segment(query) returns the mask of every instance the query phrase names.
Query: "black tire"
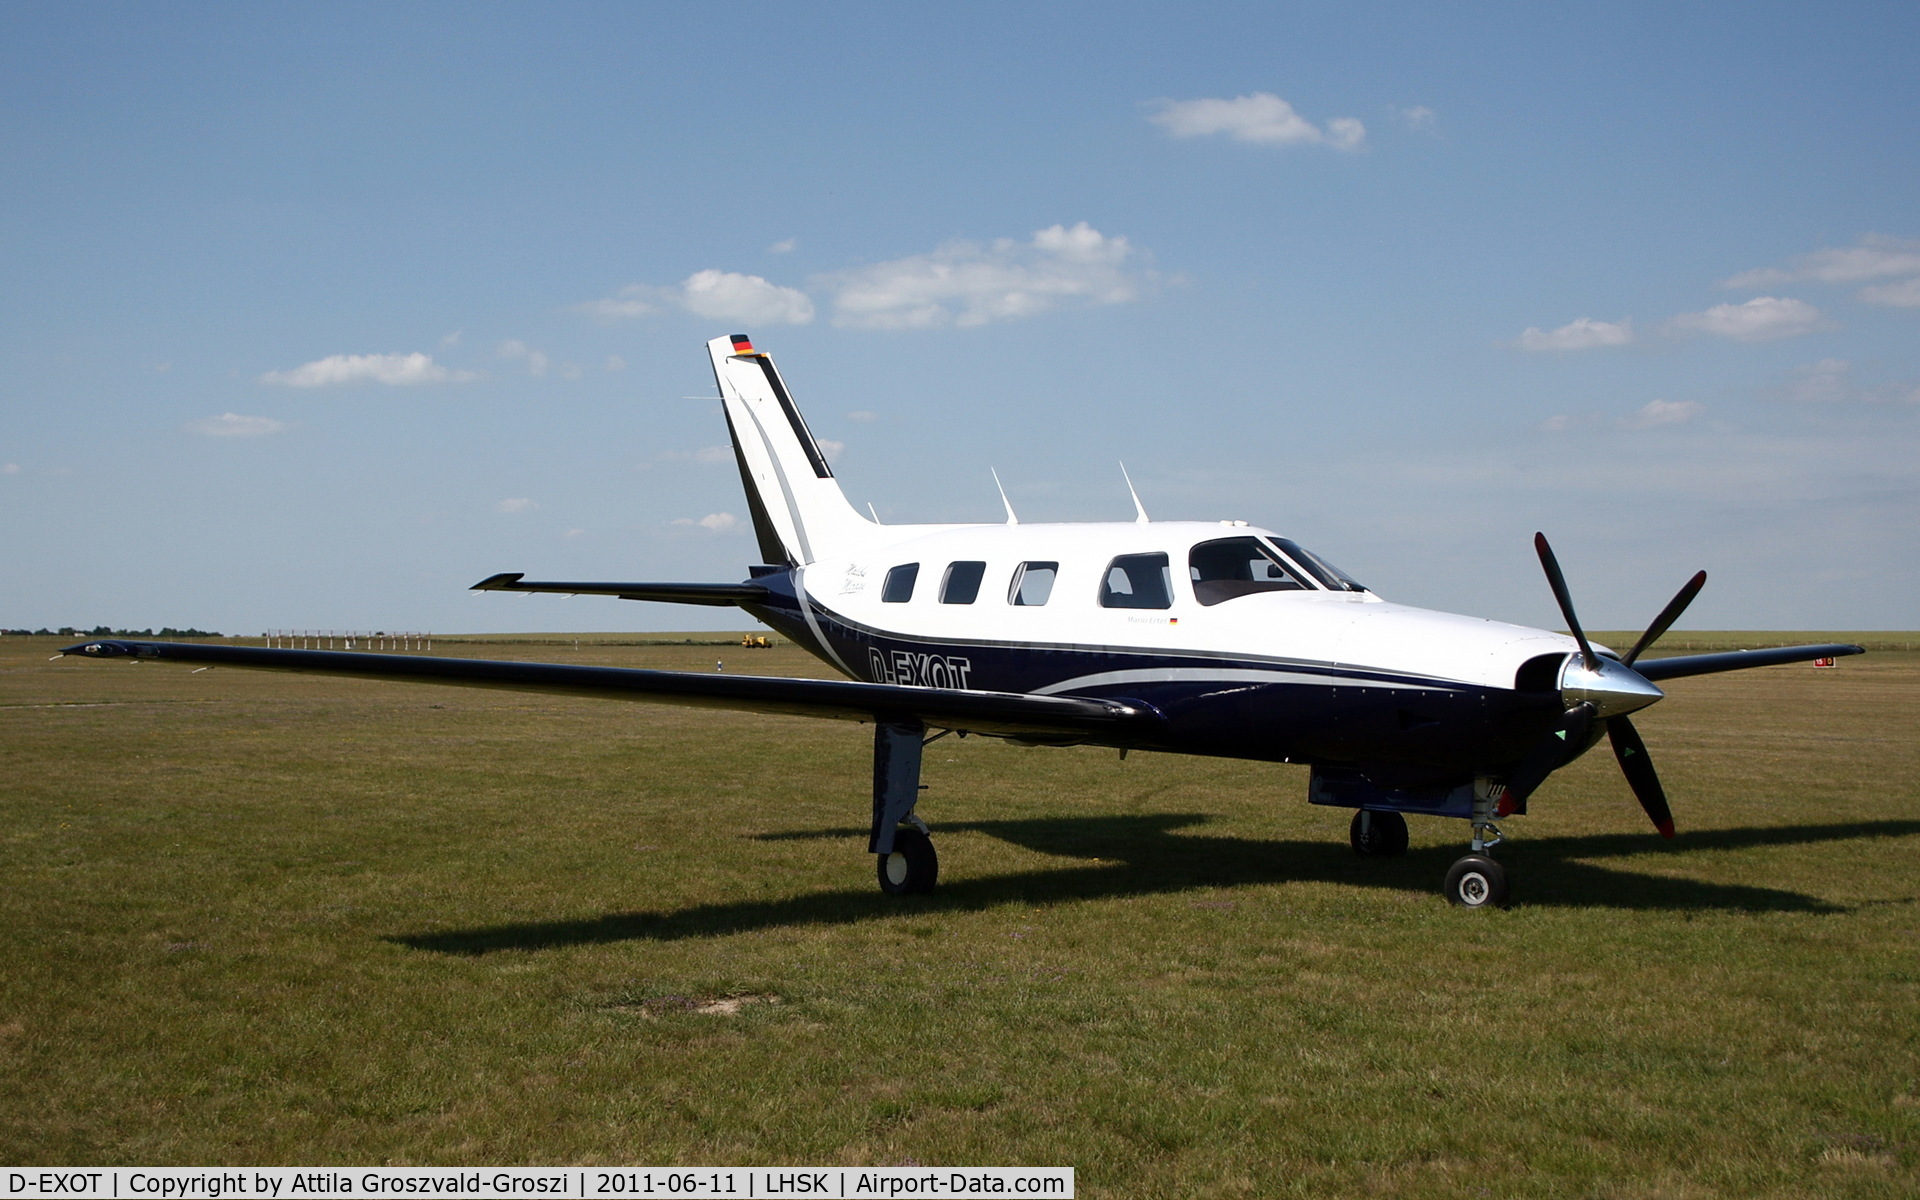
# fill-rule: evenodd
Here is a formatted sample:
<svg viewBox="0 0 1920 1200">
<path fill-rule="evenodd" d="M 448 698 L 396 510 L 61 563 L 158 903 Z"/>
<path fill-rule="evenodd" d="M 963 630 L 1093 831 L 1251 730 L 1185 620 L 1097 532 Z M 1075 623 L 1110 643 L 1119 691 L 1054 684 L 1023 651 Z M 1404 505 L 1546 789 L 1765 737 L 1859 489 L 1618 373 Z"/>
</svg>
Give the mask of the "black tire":
<svg viewBox="0 0 1920 1200">
<path fill-rule="evenodd" d="M 1456 861 L 1447 874 L 1443 890 L 1450 903 L 1467 908 L 1507 907 L 1508 889 L 1506 874 L 1498 862 L 1486 855 L 1470 854 Z"/>
<path fill-rule="evenodd" d="M 1404 854 L 1408 847 L 1408 830 L 1403 815 L 1388 811 L 1356 812 L 1350 827 L 1350 843 L 1355 854 L 1364 857 L 1392 857 Z"/>
<path fill-rule="evenodd" d="M 935 890 L 938 874 L 938 858 L 931 839 L 917 828 L 903 826 L 895 832 L 893 853 L 877 855 L 877 878 L 881 890 L 890 895 L 923 894 Z"/>
</svg>

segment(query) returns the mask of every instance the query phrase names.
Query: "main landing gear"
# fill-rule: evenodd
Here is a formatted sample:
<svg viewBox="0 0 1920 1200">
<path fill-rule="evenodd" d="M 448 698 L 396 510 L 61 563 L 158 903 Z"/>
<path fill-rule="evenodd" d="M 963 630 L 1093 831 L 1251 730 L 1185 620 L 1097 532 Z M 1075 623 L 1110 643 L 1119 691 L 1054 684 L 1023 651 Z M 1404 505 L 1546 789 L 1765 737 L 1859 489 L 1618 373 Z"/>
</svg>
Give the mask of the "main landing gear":
<svg viewBox="0 0 1920 1200">
<path fill-rule="evenodd" d="M 923 822 L 915 815 L 911 824 L 896 828 L 893 848 L 890 853 L 876 855 L 878 884 L 887 895 L 902 895 L 931 892 L 936 886 L 939 866 L 937 854 Z"/>
<path fill-rule="evenodd" d="M 1408 830 L 1404 817 L 1397 812 L 1368 810 L 1363 808 L 1355 813 L 1350 828 L 1350 841 L 1355 854 L 1364 857 L 1392 857 L 1404 854 L 1408 847 Z"/>
<path fill-rule="evenodd" d="M 938 857 L 924 821 L 916 813 L 925 726 L 917 721 L 897 722 L 876 722 L 874 750 L 874 789 L 869 851 L 875 854 L 877 882 L 888 896 L 930 893 L 938 882 Z"/>
</svg>

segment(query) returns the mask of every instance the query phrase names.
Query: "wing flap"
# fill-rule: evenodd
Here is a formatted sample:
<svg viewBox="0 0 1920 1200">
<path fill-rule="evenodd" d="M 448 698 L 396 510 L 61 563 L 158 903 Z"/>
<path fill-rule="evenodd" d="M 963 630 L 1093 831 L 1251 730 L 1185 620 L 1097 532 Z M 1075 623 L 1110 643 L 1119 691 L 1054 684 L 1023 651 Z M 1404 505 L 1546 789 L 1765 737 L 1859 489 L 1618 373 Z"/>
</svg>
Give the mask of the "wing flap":
<svg viewBox="0 0 1920 1200">
<path fill-rule="evenodd" d="M 522 573 L 499 573 L 471 586 L 471 590 L 481 590 L 615 596 L 621 599 L 712 606 L 734 606 L 765 601 L 770 594 L 763 586 L 751 583 L 730 584 L 684 583 L 527 581 Z"/>
<path fill-rule="evenodd" d="M 915 718 L 930 726 L 1004 736 L 1141 745 L 1160 729 L 1161 717 L 1148 706 L 1082 698 L 821 680 L 418 656 L 107 639 L 67 647 L 62 653 L 87 658 L 157 660 L 718 708 L 857 721 Z"/>
</svg>

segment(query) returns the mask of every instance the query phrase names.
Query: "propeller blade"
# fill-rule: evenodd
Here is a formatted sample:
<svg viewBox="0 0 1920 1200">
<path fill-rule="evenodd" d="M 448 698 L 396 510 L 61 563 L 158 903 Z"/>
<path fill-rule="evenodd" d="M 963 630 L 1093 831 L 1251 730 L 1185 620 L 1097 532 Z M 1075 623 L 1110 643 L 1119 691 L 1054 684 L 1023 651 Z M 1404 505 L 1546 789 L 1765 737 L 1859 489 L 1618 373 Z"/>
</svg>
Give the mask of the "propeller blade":
<svg viewBox="0 0 1920 1200">
<path fill-rule="evenodd" d="M 1606 721 L 1607 732 L 1617 759 L 1637 799 L 1662 836 L 1670 839 L 1676 835 L 1671 812 L 1663 789 L 1644 743 L 1627 717 L 1618 717 Z"/>
<path fill-rule="evenodd" d="M 1575 613 L 1568 587 L 1555 557 L 1543 533 L 1536 532 L 1534 544 L 1550 585 L 1570 632 L 1579 645 L 1584 663 L 1589 671 L 1597 671 L 1599 667 L 1598 659 L 1587 639 Z"/>
<path fill-rule="evenodd" d="M 1519 811 L 1533 791 L 1555 770 L 1567 763 L 1575 750 L 1584 744 L 1589 733 L 1595 709 L 1590 704 L 1582 703 L 1567 709 L 1555 727 L 1534 744 L 1507 780 L 1503 805 L 1510 806 L 1512 811 Z"/>
<path fill-rule="evenodd" d="M 1623 659 L 1624 665 L 1631 667 L 1637 658 L 1666 632 L 1685 610 L 1702 589 L 1707 579 L 1707 573 L 1703 570 L 1696 573 L 1680 590 L 1649 627 Z"/>
</svg>

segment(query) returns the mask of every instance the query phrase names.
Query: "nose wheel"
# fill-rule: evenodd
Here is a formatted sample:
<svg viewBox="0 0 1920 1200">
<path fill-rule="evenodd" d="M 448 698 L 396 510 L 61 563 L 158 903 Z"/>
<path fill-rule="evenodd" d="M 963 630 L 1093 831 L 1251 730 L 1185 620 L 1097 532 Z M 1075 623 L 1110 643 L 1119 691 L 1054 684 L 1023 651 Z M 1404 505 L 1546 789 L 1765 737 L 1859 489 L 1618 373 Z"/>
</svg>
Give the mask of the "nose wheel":
<svg viewBox="0 0 1920 1200">
<path fill-rule="evenodd" d="M 1469 854 L 1456 861 L 1447 874 L 1443 890 L 1450 903 L 1464 908 L 1505 907 L 1509 896 L 1506 873 L 1497 861 L 1483 854 Z"/>
</svg>

